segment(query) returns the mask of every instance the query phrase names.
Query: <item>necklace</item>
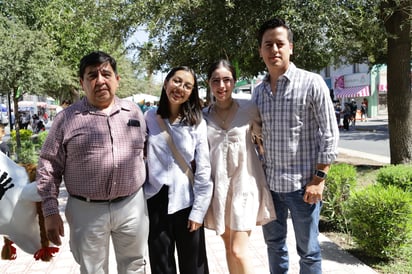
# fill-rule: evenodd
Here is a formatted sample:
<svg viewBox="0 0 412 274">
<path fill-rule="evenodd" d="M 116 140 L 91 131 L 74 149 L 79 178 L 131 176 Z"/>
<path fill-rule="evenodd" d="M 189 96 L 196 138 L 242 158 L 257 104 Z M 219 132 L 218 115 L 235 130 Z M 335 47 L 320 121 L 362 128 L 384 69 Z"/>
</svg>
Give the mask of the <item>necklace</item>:
<svg viewBox="0 0 412 274">
<path fill-rule="evenodd" d="M 234 100 L 231 100 L 231 102 L 229 106 L 225 108 L 221 108 L 217 106 L 217 104 L 214 105 L 213 110 L 222 126 L 225 126 L 227 121 L 229 117 L 230 118 L 231 111 L 234 104 Z"/>
</svg>

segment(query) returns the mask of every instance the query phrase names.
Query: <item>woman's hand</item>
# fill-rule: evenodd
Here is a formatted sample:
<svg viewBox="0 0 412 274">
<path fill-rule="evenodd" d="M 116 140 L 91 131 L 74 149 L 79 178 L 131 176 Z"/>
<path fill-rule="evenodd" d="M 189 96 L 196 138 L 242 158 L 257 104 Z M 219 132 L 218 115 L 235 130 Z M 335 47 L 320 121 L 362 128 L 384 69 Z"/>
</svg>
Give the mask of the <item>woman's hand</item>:
<svg viewBox="0 0 412 274">
<path fill-rule="evenodd" d="M 188 223 L 188 228 L 190 232 L 193 232 L 199 229 L 202 225 L 202 224 L 194 222 L 194 221 L 189 220 Z"/>
</svg>

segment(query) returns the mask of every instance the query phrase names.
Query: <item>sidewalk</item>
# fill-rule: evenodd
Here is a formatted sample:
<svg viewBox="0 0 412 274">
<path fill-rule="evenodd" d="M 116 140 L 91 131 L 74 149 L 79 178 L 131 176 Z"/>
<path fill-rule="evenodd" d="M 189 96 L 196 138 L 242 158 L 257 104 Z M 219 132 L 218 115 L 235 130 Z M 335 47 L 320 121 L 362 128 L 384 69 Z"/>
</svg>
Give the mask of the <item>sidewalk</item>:
<svg viewBox="0 0 412 274">
<path fill-rule="evenodd" d="M 7 274 L 80 274 L 78 265 L 75 262 L 70 251 L 68 241 L 69 229 L 62 213 L 65 224 L 65 236 L 62 240 L 62 246 L 60 246 L 60 250 L 50 262 L 35 261 L 32 255 L 28 254 L 17 248 L 17 259 L 13 261 L 0 260 L 0 273 Z M 320 234 L 319 238 L 321 245 L 323 257 L 323 273 L 334 273 L 332 274 L 346 273 L 357 274 L 355 273 L 372 274 L 376 272 L 342 249 L 322 234 Z M 214 231 L 206 230 L 207 251 L 209 262 L 210 274 L 224 274 L 228 273 L 223 242 L 220 237 L 215 235 Z M 250 253 L 253 258 L 254 269 L 256 274 L 269 274 L 266 249 L 261 227 L 256 227 L 252 233 L 250 243 Z M 290 218 L 288 222 L 289 228 L 287 241 L 290 253 L 290 274 L 299 273 L 299 258 L 296 252 L 294 234 Z M 111 248 L 110 263 L 110 273 L 117 273 L 114 255 Z M 64 187 L 61 191 L 61 196 L 59 200 L 61 207 L 63 210 L 67 197 Z M 147 273 L 150 274 L 150 268 L 147 266 Z"/>
<path fill-rule="evenodd" d="M 60 250 L 50 262 L 35 261 L 32 255 L 28 254 L 17 248 L 17 259 L 13 261 L 0 260 L 0 273 L 7 274 L 80 274 L 78 265 L 75 262 L 71 254 L 68 241 L 69 231 L 67 223 L 65 222 L 65 233 Z M 346 273 L 357 274 L 377 274 L 374 270 L 364 264 L 356 258 L 347 252 L 343 250 L 324 235 L 320 234 L 319 239 L 321 244 L 323 259 L 323 273 L 328 274 L 342 274 Z M 223 242 L 220 237 L 215 235 L 214 231 L 206 230 L 206 239 L 210 273 L 213 274 L 227 274 L 226 258 Z M 266 249 L 261 227 L 256 227 L 252 233 L 250 241 L 250 253 L 253 258 L 254 269 L 256 274 L 269 274 Z M 386 164 L 390 162 L 390 158 L 339 148 L 341 162 L 347 160 L 345 155 L 350 155 L 351 164 L 355 164 L 351 160 L 360 161 L 373 161 L 378 164 Z M 293 227 L 290 218 L 288 221 L 288 236 L 287 241 L 290 254 L 290 274 L 299 273 L 299 258 L 296 252 Z M 109 268 L 111 274 L 117 273 L 114 255 L 111 248 L 110 263 Z M 60 207 L 63 211 L 65 205 L 67 194 L 63 188 L 59 199 Z M 370 121 L 364 123 L 364 125 L 372 124 L 381 125 L 381 121 Z M 150 274 L 150 268 L 147 266 L 147 273 Z M 62 214 L 64 221 L 64 214 Z"/>
</svg>

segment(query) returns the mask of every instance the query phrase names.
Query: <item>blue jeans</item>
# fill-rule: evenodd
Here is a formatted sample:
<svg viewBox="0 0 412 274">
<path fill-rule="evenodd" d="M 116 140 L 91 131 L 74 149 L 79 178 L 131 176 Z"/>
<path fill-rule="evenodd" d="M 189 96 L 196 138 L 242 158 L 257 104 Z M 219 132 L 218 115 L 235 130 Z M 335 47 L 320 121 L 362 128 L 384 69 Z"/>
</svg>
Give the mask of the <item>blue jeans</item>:
<svg viewBox="0 0 412 274">
<path fill-rule="evenodd" d="M 264 238 L 267 246 L 270 274 L 280 274 L 288 272 L 289 264 L 288 251 L 286 243 L 288 210 L 290 211 L 291 216 L 295 232 L 297 247 L 297 252 L 300 257 L 300 274 L 318 274 L 322 273 L 321 266 L 321 251 L 318 239 L 319 230 L 318 229 L 319 218 L 321 206 L 321 201 L 313 205 L 308 204 L 303 201 L 304 189 L 289 193 L 279 193 L 271 191 L 272 196 L 277 216 L 277 219 L 263 226 L 263 230 Z"/>
</svg>

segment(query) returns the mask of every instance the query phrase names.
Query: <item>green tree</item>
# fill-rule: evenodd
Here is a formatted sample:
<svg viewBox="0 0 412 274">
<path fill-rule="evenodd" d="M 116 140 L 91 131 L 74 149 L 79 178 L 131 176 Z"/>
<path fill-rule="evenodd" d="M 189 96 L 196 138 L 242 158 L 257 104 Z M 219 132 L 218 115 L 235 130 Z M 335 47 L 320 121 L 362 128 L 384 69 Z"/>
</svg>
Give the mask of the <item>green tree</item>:
<svg viewBox="0 0 412 274">
<path fill-rule="evenodd" d="M 37 0 L 31 1 L 17 0 L 4 2 L 0 0 L 0 33 L 3 43 L 0 49 L 0 64 L 2 69 L 0 73 L 0 87 L 2 92 L 9 92 L 13 95 L 14 109 L 18 109 L 17 101 L 25 93 L 50 96 L 59 99 L 80 96 L 80 87 L 77 75 L 78 63 L 81 57 L 92 50 L 100 49 L 111 53 L 118 59 L 123 75 L 123 80 L 119 96 L 126 96 L 137 89 L 138 83 L 133 71 L 133 65 L 125 58 L 125 49 L 122 42 L 131 27 L 130 23 L 126 24 L 125 17 L 122 11 L 121 1 L 65 1 L 55 0 L 47 1 Z M 20 149 L 19 130 L 17 126 L 17 144 Z M 16 110 L 16 121 L 20 120 L 19 114 Z M 18 95 L 17 90 L 21 91 Z"/>
<path fill-rule="evenodd" d="M 60 71 L 52 60 L 54 59 L 52 55 L 54 45 L 47 35 L 40 31 L 35 31 L 28 29 L 25 25 L 11 19 L 6 18 L 0 15 L 0 34 L 2 38 L 3 44 L 0 50 L 0 67 L 2 68 L 0 72 L 0 91 L 12 94 L 14 109 L 18 110 L 18 100 L 24 93 L 39 94 L 39 92 L 49 79 L 48 75 L 52 75 L 52 71 Z M 20 118 L 18 111 L 15 111 L 16 121 Z M 17 141 L 18 148 L 20 148 L 20 140 L 18 134 Z M 18 129 L 18 122 L 15 127 Z"/>
<path fill-rule="evenodd" d="M 123 43 L 123 39 L 127 34 L 130 24 L 125 25 L 122 20 L 123 16 L 120 12 L 121 7 L 120 3 L 125 1 L 91 1 L 69 0 L 51 0 L 46 7 L 41 10 L 42 15 L 39 19 L 36 26 L 45 31 L 50 35 L 57 45 L 54 55 L 59 57 L 62 61 L 62 65 L 67 66 L 70 70 L 70 78 L 75 80 L 67 83 L 63 83 L 58 89 L 54 89 L 58 95 L 65 97 L 78 98 L 81 94 L 80 88 L 77 75 L 79 60 L 86 54 L 94 50 L 102 50 L 107 52 L 116 57 L 123 54 L 124 50 Z"/>
<path fill-rule="evenodd" d="M 80 58 L 93 50 L 104 50 L 118 59 L 122 59 L 126 54 L 125 41 L 137 24 L 141 23 L 138 12 L 145 1 L 106 0 L 94 1 L 72 0 L 35 0 L 31 1 L 17 0 L 14 1 L 0 1 L 0 10 L 7 18 L 16 18 L 30 30 L 46 32 L 55 45 L 51 52 L 53 57 L 53 64 L 62 69 L 55 72 L 54 78 L 50 78 L 39 92 L 61 100 L 70 97 L 76 100 L 81 94 L 77 72 Z M 125 60 L 124 64 L 131 70 L 123 74 L 123 90 L 135 90 L 136 83 L 133 67 Z"/>
<path fill-rule="evenodd" d="M 141 58 L 147 62 L 149 68 L 164 71 L 173 66 L 184 64 L 192 67 L 204 77 L 208 64 L 219 58 L 227 58 L 237 65 L 242 77 L 254 76 L 264 71 L 264 65 L 258 55 L 255 33 L 259 25 L 270 17 L 277 16 L 284 18 L 294 30 L 294 55 L 292 61 L 301 67 L 315 72 L 329 65 L 338 65 L 346 63 L 368 63 L 371 67 L 375 64 L 388 63 L 388 100 L 392 163 L 403 163 L 412 161 L 412 136 L 411 132 L 412 108 L 410 75 L 411 47 L 410 27 L 412 10 L 410 0 L 340 0 L 330 1 L 322 0 L 262 1 L 200 0 L 195 1 L 181 0 L 170 2 L 153 0 L 147 2 L 146 11 L 142 13 L 149 33 L 149 42 L 144 44 L 140 50 Z"/>
<path fill-rule="evenodd" d="M 384 36 L 381 25 L 367 28 L 368 33 L 373 33 L 377 41 L 372 43 L 374 49 L 378 44 L 380 52 L 371 56 L 368 49 L 372 47 L 369 41 L 367 50 L 360 42 L 356 42 L 356 35 L 361 35 L 365 30 L 357 30 L 356 26 L 360 21 L 364 24 L 374 22 L 370 20 L 378 9 L 372 3 L 360 9 L 358 4 L 347 1 L 308 1 L 298 0 L 285 2 L 281 1 L 256 1 L 252 0 L 236 1 L 211 0 L 205 1 L 194 1 L 180 0 L 168 5 L 162 1 L 148 1 L 146 8 L 152 12 L 146 14 L 146 23 L 147 29 L 150 34 L 150 41 L 139 48 L 143 59 L 151 63 L 151 67 L 160 70 L 167 70 L 171 67 L 180 64 L 187 64 L 204 74 L 209 63 L 223 57 L 227 58 L 238 65 L 241 73 L 244 77 L 254 76 L 264 71 L 265 67 L 258 55 L 256 36 L 256 32 L 260 24 L 265 20 L 274 16 L 282 17 L 290 24 L 294 31 L 295 48 L 293 61 L 301 67 L 311 70 L 319 70 L 328 65 L 339 64 L 343 62 L 365 61 L 369 56 L 371 60 L 383 59 L 380 55 L 382 51 L 381 43 Z M 342 56 L 347 57 L 343 61 Z"/>
</svg>

